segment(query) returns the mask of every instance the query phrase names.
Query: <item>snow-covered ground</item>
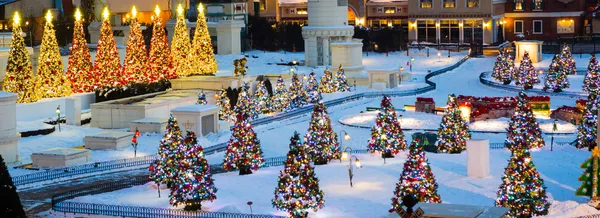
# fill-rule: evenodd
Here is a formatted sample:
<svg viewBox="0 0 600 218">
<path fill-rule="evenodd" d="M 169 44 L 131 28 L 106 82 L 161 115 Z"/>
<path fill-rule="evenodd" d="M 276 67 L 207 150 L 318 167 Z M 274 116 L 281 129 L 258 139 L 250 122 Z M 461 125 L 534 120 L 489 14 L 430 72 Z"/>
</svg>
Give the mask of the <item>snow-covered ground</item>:
<svg viewBox="0 0 600 218">
<path fill-rule="evenodd" d="M 405 160 L 407 153 L 403 152 L 393 159 L 388 159 L 385 165 L 379 155 L 357 155 L 364 167 L 354 170 L 353 188 L 350 187 L 346 166 L 347 162 L 332 161 L 328 165 L 316 167 L 316 174 L 320 181 L 319 186 L 324 191 L 325 208 L 314 213 L 310 217 L 384 217 L 388 215 L 388 210 L 391 206 L 391 199 Z M 494 201 L 510 152 L 505 150 L 492 150 L 490 157 L 491 176 L 486 178 L 471 178 L 467 176 L 466 152 L 456 155 L 426 153 L 439 186 L 438 191 L 444 203 L 490 206 L 494 206 Z M 563 146 L 555 151 L 544 150 L 533 153 L 533 160 L 544 180 L 549 198 L 552 204 L 549 217 L 572 217 L 598 213 L 598 211 L 584 204 L 587 198 L 573 195 L 579 184 L 577 178 L 582 172 L 577 166 L 588 157 L 590 153 Z M 236 172 L 212 175 L 218 190 L 216 201 L 203 203 L 203 209 L 209 211 L 247 213 L 251 212 L 245 202 L 253 201 L 253 213 L 285 215 L 285 213 L 275 210 L 271 204 L 279 173 L 284 167 L 271 167 L 262 169 L 251 175 L 241 176 Z M 170 208 L 166 194 L 169 190 L 162 190 L 163 196 L 158 198 L 156 187 L 152 182 L 144 185 L 103 194 L 80 197 L 71 201 L 94 203 L 166 208 Z"/>
<path fill-rule="evenodd" d="M 567 75 L 567 78 L 571 87 L 563 89 L 564 91 L 571 92 L 579 94 L 585 94 L 582 89 L 583 85 L 583 81 L 585 77 L 585 75 Z M 544 86 L 544 82 L 547 74 L 544 74 L 539 77 L 540 83 L 534 85 L 533 88 L 541 90 Z M 489 72 L 484 75 L 484 79 L 498 83 L 495 79 L 491 77 L 491 72 Z M 517 88 L 522 88 L 522 86 L 516 86 L 514 82 L 514 80 L 512 83 L 508 85 Z"/>
</svg>

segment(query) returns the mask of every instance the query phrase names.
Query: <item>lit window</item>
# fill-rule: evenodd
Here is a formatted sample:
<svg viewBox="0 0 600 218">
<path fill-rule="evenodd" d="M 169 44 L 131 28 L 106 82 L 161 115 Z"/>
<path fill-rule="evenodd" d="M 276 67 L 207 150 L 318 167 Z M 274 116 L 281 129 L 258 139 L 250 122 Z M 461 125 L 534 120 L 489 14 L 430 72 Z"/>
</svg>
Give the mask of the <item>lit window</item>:
<svg viewBox="0 0 600 218">
<path fill-rule="evenodd" d="M 260 0 L 260 10 L 266 10 L 267 8 L 267 0 Z"/>
<path fill-rule="evenodd" d="M 541 34 L 543 33 L 543 29 L 542 27 L 543 21 L 541 20 L 534 20 L 533 23 L 533 33 L 536 34 Z"/>
<path fill-rule="evenodd" d="M 396 12 L 396 8 L 394 7 L 384 7 L 384 13 L 388 14 L 392 14 Z"/>
<path fill-rule="evenodd" d="M 535 10 L 542 10 L 543 8 L 543 1 L 541 0 L 534 0 L 533 3 L 534 1 L 533 8 Z"/>
<path fill-rule="evenodd" d="M 307 8 L 297 8 L 296 10 L 296 14 L 305 14 L 303 15 L 307 14 Z"/>
<path fill-rule="evenodd" d="M 420 0 L 420 7 L 423 8 L 432 8 L 433 5 L 432 0 Z"/>
<path fill-rule="evenodd" d="M 443 0 L 443 7 L 446 8 L 454 8 L 455 6 L 455 0 Z"/>
<path fill-rule="evenodd" d="M 523 33 L 523 21 L 521 20 L 518 20 L 514 21 L 514 33 Z"/>
<path fill-rule="evenodd" d="M 514 10 L 523 10 L 523 0 L 515 0 L 515 5 Z"/>
<path fill-rule="evenodd" d="M 467 6 L 468 8 L 472 8 L 479 7 L 479 0 L 467 0 Z"/>
</svg>

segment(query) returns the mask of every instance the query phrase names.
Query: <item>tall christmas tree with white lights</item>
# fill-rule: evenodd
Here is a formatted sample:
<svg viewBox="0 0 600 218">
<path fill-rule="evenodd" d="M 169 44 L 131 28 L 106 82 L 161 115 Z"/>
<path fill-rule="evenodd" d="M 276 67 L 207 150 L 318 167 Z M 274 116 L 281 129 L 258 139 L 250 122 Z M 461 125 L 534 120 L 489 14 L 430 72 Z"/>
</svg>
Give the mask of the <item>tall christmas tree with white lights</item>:
<svg viewBox="0 0 600 218">
<path fill-rule="evenodd" d="M 578 148 L 587 148 L 591 151 L 595 147 L 597 146 L 597 133 L 598 117 L 598 113 L 600 102 L 598 98 L 597 94 L 593 93 L 592 94 L 588 94 L 588 96 L 582 118 L 579 124 L 578 129 L 578 133 L 576 142 L 575 146 Z"/>
<path fill-rule="evenodd" d="M 100 37 L 98 41 L 98 47 L 93 68 L 93 74 L 96 78 L 94 81 L 96 87 L 111 86 L 119 86 L 123 85 L 121 75 L 122 71 L 118 52 L 112 29 L 112 25 L 109 18 L 110 12 L 106 6 L 103 11 L 103 20 L 100 31 Z"/>
<path fill-rule="evenodd" d="M 507 137 L 505 143 L 507 148 L 511 150 L 520 149 L 525 149 L 525 148 L 518 147 L 526 145 L 526 149 L 542 148 L 545 144 L 541 130 L 535 116 L 532 111 L 531 105 L 528 102 L 528 98 L 524 92 L 520 92 L 516 99 L 517 99 L 517 104 L 508 126 L 507 133 Z"/>
<path fill-rule="evenodd" d="M 290 150 L 287 155 L 287 159 L 285 163 L 285 167 L 280 173 L 275 191 L 275 195 L 272 201 L 273 206 L 280 210 L 288 212 L 291 217 L 308 217 L 308 210 L 315 211 L 324 207 L 323 191 L 319 187 L 319 181 L 314 172 L 314 167 L 310 165 L 310 160 L 298 133 L 294 131 L 294 135 L 290 140 Z"/>
<path fill-rule="evenodd" d="M 318 80 L 317 80 L 314 72 L 311 72 L 308 78 L 306 90 L 308 103 L 310 103 L 315 104 L 320 102 L 322 98 L 321 93 L 319 90 L 319 84 Z"/>
<path fill-rule="evenodd" d="M 405 150 L 407 147 L 403 132 L 397 119 L 395 109 L 391 102 L 391 98 L 387 96 L 384 96 L 381 102 L 381 108 L 377 116 L 376 121 L 371 130 L 371 137 L 367 149 L 371 153 L 380 152 L 383 158 L 391 158 L 401 150 Z"/>
<path fill-rule="evenodd" d="M 149 59 L 147 65 L 147 70 L 151 81 L 154 82 L 160 80 L 177 78 L 177 75 L 173 66 L 173 61 L 169 47 L 167 38 L 160 13 L 160 9 L 157 4 L 155 9 L 155 13 L 152 17 L 153 21 L 153 28 L 150 49 Z"/>
<path fill-rule="evenodd" d="M 460 153 L 466 149 L 466 142 L 470 137 L 469 128 L 467 122 L 463 118 L 461 114 L 456 96 L 452 94 L 448 96 L 447 108 L 446 107 L 442 121 L 438 130 L 438 135 L 437 148 L 438 152 L 447 153 Z"/>
<path fill-rule="evenodd" d="M 173 183 L 171 187 L 170 200 L 170 204 L 176 207 L 181 204 L 185 205 L 184 210 L 201 210 L 201 203 L 204 201 L 212 201 L 216 199 L 216 195 L 217 189 L 214 184 L 210 170 L 210 166 L 204 156 L 203 147 L 198 144 L 196 134 L 193 132 L 187 132 L 187 136 L 184 140 L 184 144 L 177 153 L 182 156 L 177 163 L 177 169 L 173 175 Z"/>
<path fill-rule="evenodd" d="M 207 24 L 203 5 L 200 2 L 198 5 L 198 15 L 195 33 L 194 35 L 192 51 L 192 61 L 194 69 L 200 74 L 209 75 L 214 75 L 218 70 L 217 62 L 215 58 L 211 40 Z"/>
<path fill-rule="evenodd" d="M 74 29 L 71 49 L 68 64 L 68 68 L 66 74 L 70 82 L 72 90 L 75 93 L 91 92 L 95 89 L 94 82 L 95 77 L 91 74 L 92 66 L 91 55 L 85 37 L 83 26 L 82 14 L 78 8 L 75 13 L 76 20 L 74 24 Z"/>
<path fill-rule="evenodd" d="M 131 12 L 130 25 L 130 33 L 127 41 L 126 50 L 126 54 L 125 59 L 123 65 L 124 65 L 122 74 L 126 80 L 133 82 L 152 82 L 152 80 L 148 74 L 149 73 L 146 69 L 146 65 L 148 60 L 148 54 L 146 49 L 146 45 L 144 41 L 144 36 L 142 35 L 141 26 L 137 19 L 137 10 L 134 5 Z"/>
<path fill-rule="evenodd" d="M 185 16 L 183 7 L 180 3 L 177 8 L 177 19 L 174 31 L 173 39 L 171 43 L 171 52 L 173 56 L 174 65 L 175 71 L 179 77 L 186 77 L 190 75 L 194 74 L 195 71 L 192 64 L 194 60 L 193 61 L 191 55 L 192 53 L 192 48 L 186 24 L 185 23 Z"/>
<path fill-rule="evenodd" d="M 15 12 L 13 19 L 13 28 L 11 46 L 9 51 L 9 55 L 6 68 L 6 73 L 3 81 L 2 90 L 6 92 L 12 92 L 18 95 L 17 103 L 28 103 L 35 102 L 41 99 L 42 95 L 36 86 L 34 75 L 28 53 L 26 49 L 20 25 L 21 18 L 18 12 Z"/>
<path fill-rule="evenodd" d="M 598 93 L 600 86 L 600 67 L 597 60 L 593 54 L 589 62 L 587 71 L 584 80 L 583 88 L 582 88 L 586 93 L 591 94 L 598 94 Z"/>
<path fill-rule="evenodd" d="M 273 110 L 272 105 L 271 98 L 265 85 L 264 81 L 260 81 L 257 87 L 257 89 L 254 96 L 254 100 L 256 104 L 256 110 L 260 113 L 264 114 L 268 114 L 272 112 Z"/>
<path fill-rule="evenodd" d="M 321 103 L 317 103 L 314 107 L 311 120 L 309 124 L 309 128 L 305 136 L 305 145 L 315 164 L 320 165 L 327 164 L 331 160 L 340 157 L 340 150 L 337 139 L 337 134 L 333 131 L 326 107 Z"/>
<path fill-rule="evenodd" d="M 52 23 L 53 16 L 51 11 L 47 11 L 45 18 L 46 20 L 38 62 L 38 70 L 36 74 L 36 83 L 37 87 L 43 96 L 45 98 L 49 98 L 69 96 L 72 92 L 70 83 L 63 71 L 63 67 L 62 60 L 59 49 L 53 24 Z"/>
<path fill-rule="evenodd" d="M 418 202 L 435 203 L 442 203 L 440 196 L 437 192 L 438 186 L 427 159 L 425 156 L 425 152 L 423 149 L 423 145 L 418 139 L 414 139 L 409 147 L 410 151 L 408 155 L 398 182 L 392 200 L 392 209 L 397 210 L 401 205 L 404 196 L 411 195 L 415 196 Z"/>
<path fill-rule="evenodd" d="M 277 84 L 272 97 L 272 102 L 273 110 L 277 112 L 280 112 L 289 110 L 291 105 L 290 104 L 290 97 L 284 81 L 281 76 L 277 79 Z"/>
<path fill-rule="evenodd" d="M 239 170 L 240 175 L 252 174 L 252 170 L 257 170 L 264 162 L 260 142 L 251 125 L 247 116 L 242 113 L 237 113 L 236 118 L 235 125 L 231 127 L 231 131 L 232 135 L 230 139 L 225 152 L 225 156 L 223 164 L 223 168 L 227 171 Z"/>
</svg>

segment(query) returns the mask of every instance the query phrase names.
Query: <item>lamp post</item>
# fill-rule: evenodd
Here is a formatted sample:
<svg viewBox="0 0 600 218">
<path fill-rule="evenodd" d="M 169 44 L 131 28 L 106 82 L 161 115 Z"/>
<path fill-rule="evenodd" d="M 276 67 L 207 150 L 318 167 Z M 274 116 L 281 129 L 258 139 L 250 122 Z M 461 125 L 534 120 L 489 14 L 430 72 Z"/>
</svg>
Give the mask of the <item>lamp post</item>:
<svg viewBox="0 0 600 218">
<path fill-rule="evenodd" d="M 340 140 L 340 149 L 342 149 L 343 143 L 344 140 L 348 141 L 349 140 L 351 139 L 349 135 L 345 130 L 341 130 L 340 133 L 341 136 L 343 131 L 345 134 L 344 133 L 344 138 L 343 140 Z M 351 152 L 352 150 L 352 149 L 348 147 L 346 147 L 343 153 L 346 155 L 346 159 L 347 157 L 346 149 L 350 149 Z M 341 154 L 340 159 L 340 164 L 343 158 L 344 160 L 344 155 Z"/>
<path fill-rule="evenodd" d="M 438 55 L 438 60 L 441 60 L 441 52 L 438 52 L 437 57 Z"/>
<path fill-rule="evenodd" d="M 557 129 L 558 120 L 556 118 L 553 123 L 553 133 L 551 139 L 551 151 L 553 151 L 553 144 L 554 138 L 554 134 Z"/>
<path fill-rule="evenodd" d="M 60 121 L 60 112 L 61 114 L 60 109 L 60 105 L 58 105 L 56 111 L 57 117 L 57 121 L 56 121 L 58 125 L 59 129 L 59 132 L 61 132 Z"/>
<path fill-rule="evenodd" d="M 400 66 L 399 82 L 399 84 L 401 84 L 402 78 L 402 74 L 403 74 L 405 70 L 404 67 Z"/>
<path fill-rule="evenodd" d="M 360 168 L 362 167 L 360 162 L 358 158 L 354 155 L 352 155 L 349 160 L 348 170 L 350 182 L 350 186 L 353 187 L 353 185 L 352 180 L 354 176 L 353 171 L 352 162 L 352 158 L 356 159 L 355 160 L 355 166 L 356 168 Z"/>
<path fill-rule="evenodd" d="M 411 57 L 410 60 L 410 70 L 412 73 L 412 65 L 414 61 L 414 57 Z"/>
</svg>

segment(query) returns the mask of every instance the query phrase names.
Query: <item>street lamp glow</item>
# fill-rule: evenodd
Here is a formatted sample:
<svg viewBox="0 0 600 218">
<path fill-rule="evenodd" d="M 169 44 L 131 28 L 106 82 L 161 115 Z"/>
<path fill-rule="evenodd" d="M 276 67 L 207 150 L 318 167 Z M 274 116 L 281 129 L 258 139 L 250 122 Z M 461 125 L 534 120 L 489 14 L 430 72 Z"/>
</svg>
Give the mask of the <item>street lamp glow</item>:
<svg viewBox="0 0 600 218">
<path fill-rule="evenodd" d="M 56 114 L 59 115 L 60 115 L 60 106 L 58 106 L 56 110 Z"/>
<path fill-rule="evenodd" d="M 103 16 L 104 20 L 108 20 L 109 18 L 110 13 L 109 12 L 108 7 L 104 7 L 103 12 Z"/>
<path fill-rule="evenodd" d="M 79 8 L 77 8 L 75 14 L 76 21 L 81 21 L 82 16 L 81 12 Z"/>
<path fill-rule="evenodd" d="M 177 10 L 178 16 L 183 16 L 183 12 L 184 10 L 182 4 L 180 4 L 182 3 L 178 4 Z"/>
<path fill-rule="evenodd" d="M 137 10 L 135 6 L 133 6 L 132 9 L 132 18 L 136 18 L 137 14 Z"/>
<path fill-rule="evenodd" d="M 356 168 L 361 168 L 362 166 L 358 158 L 356 158 L 355 162 Z"/>
<path fill-rule="evenodd" d="M 350 134 L 345 133 L 344 139 L 346 140 L 350 140 L 351 139 L 349 135 Z"/>
<path fill-rule="evenodd" d="M 342 153 L 341 160 L 345 160 L 344 161 L 348 159 L 348 152 L 345 151 Z"/>
<path fill-rule="evenodd" d="M 21 19 L 18 11 L 16 12 L 15 13 L 13 19 L 14 24 L 17 26 L 21 23 L 20 22 Z"/>
</svg>

